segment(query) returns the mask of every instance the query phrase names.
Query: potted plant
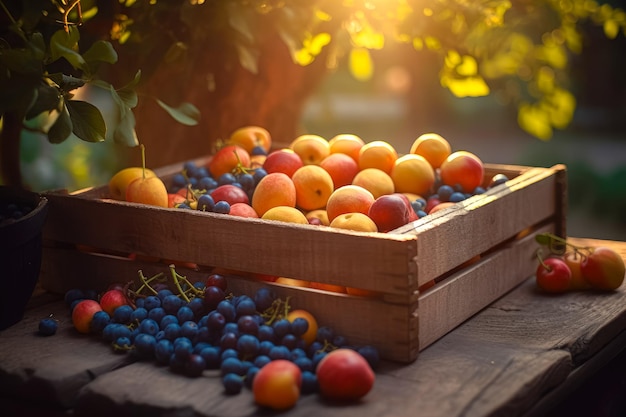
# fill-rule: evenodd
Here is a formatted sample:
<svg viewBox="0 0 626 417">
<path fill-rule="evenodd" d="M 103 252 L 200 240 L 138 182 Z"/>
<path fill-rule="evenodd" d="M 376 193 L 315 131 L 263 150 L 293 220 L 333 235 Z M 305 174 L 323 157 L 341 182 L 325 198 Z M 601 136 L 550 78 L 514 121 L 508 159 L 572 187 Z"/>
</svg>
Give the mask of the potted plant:
<svg viewBox="0 0 626 417">
<path fill-rule="evenodd" d="M 61 2 L 44 0 L 22 2 L 0 2 L 0 140 L 0 259 L 5 269 L 2 296 L 0 300 L 0 330 L 21 319 L 25 307 L 35 287 L 40 269 L 42 246 L 42 233 L 49 202 L 44 196 L 28 190 L 22 180 L 20 150 L 20 140 L 23 129 L 42 133 L 53 144 L 61 143 L 73 135 L 86 142 L 99 142 L 105 140 L 107 129 L 114 129 L 114 142 L 133 147 L 138 143 L 132 109 L 136 106 L 138 99 L 134 88 L 140 80 L 140 71 L 126 85 L 118 88 L 97 77 L 100 66 L 116 64 L 117 54 L 110 41 L 93 40 L 87 49 L 81 49 L 79 27 L 82 22 L 81 1 Z M 77 100 L 74 95 L 76 90 L 87 85 L 108 91 L 119 117 L 116 125 L 108 127 L 99 108 L 85 100 Z M 187 105 L 180 110 L 158 103 L 180 122 L 194 124 L 198 115 L 193 106 Z"/>
</svg>

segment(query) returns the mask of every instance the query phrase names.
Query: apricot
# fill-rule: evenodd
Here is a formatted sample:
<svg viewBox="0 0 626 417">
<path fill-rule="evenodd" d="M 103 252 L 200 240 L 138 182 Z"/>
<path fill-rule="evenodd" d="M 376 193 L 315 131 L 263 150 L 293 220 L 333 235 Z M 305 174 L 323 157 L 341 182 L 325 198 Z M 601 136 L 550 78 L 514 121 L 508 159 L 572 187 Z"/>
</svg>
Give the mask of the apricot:
<svg viewBox="0 0 626 417">
<path fill-rule="evenodd" d="M 316 338 L 318 329 L 318 325 L 317 321 L 313 315 L 309 311 L 302 309 L 291 310 L 287 315 L 286 318 L 289 322 L 293 322 L 297 318 L 303 318 L 307 320 L 308 324 L 308 329 L 301 337 L 305 342 L 307 346 L 311 344 Z"/>
<path fill-rule="evenodd" d="M 590 254 L 581 262 L 581 271 L 585 279 L 593 288 L 603 290 L 614 290 L 620 287 L 624 280 L 626 270 L 624 261 L 620 255 L 610 248 L 601 246 L 593 248 Z"/>
<path fill-rule="evenodd" d="M 218 150 L 212 157 L 207 164 L 207 168 L 214 178 L 218 178 L 225 173 L 231 173 L 240 165 L 246 168 L 250 168 L 250 154 L 242 147 L 238 145 L 227 145 Z"/>
<path fill-rule="evenodd" d="M 392 194 L 395 190 L 395 186 L 393 180 L 389 174 L 382 170 L 377 168 L 367 168 L 360 171 L 354 178 L 352 184 L 360 186 L 370 191 L 375 199 L 386 194 Z"/>
<path fill-rule="evenodd" d="M 264 213 L 260 218 L 267 220 L 273 220 L 291 223 L 305 224 L 309 224 L 308 220 L 303 213 L 299 210 L 293 207 L 287 206 L 278 206 L 271 208 Z"/>
<path fill-rule="evenodd" d="M 340 153 L 345 154 L 351 157 L 354 161 L 358 163 L 359 158 L 359 154 L 361 147 L 365 144 L 363 140 L 358 136 L 353 134 L 338 134 L 329 140 L 329 145 L 331 154 Z"/>
<path fill-rule="evenodd" d="M 367 214 L 371 205 L 375 199 L 372 193 L 363 187 L 356 185 L 347 185 L 337 189 L 332 193 L 327 202 L 326 210 L 329 222 L 333 222 L 331 221 L 340 214 L 357 212 Z"/>
<path fill-rule="evenodd" d="M 283 148 L 272 152 L 267 156 L 263 164 L 263 168 L 268 174 L 273 173 L 280 172 L 292 177 L 296 170 L 303 166 L 303 162 L 299 155 L 292 150 L 287 148 Z"/>
<path fill-rule="evenodd" d="M 305 215 L 309 221 L 310 223 L 312 219 L 317 219 L 321 225 L 328 226 L 330 224 L 328 216 L 326 209 L 318 209 L 307 212 Z"/>
<path fill-rule="evenodd" d="M 434 169 L 439 168 L 443 162 L 451 153 L 451 147 L 448 141 L 440 135 L 435 133 L 425 133 L 417 138 L 412 145 L 410 149 L 410 153 L 420 155 L 426 159 L 432 167 Z"/>
<path fill-rule="evenodd" d="M 378 232 L 378 228 L 375 222 L 366 214 L 355 212 L 357 213 L 344 213 L 336 216 L 330 224 L 331 227 L 348 230 L 367 232 Z"/>
<path fill-rule="evenodd" d="M 378 141 L 369 142 L 362 146 L 359 153 L 359 168 L 361 171 L 368 168 L 374 168 L 379 169 L 388 174 L 390 173 L 398 156 L 397 152 L 393 146 L 387 142 L 378 140 Z"/>
<path fill-rule="evenodd" d="M 287 174 L 276 172 L 267 175 L 261 179 L 257 185 L 253 194 L 251 204 L 258 215 L 262 217 L 269 209 L 279 206 L 286 206 L 295 207 L 296 203 L 296 191 L 292 180 Z"/>
<path fill-rule="evenodd" d="M 258 146 L 262 148 L 267 152 L 269 152 L 272 143 L 272 139 L 269 131 L 262 127 L 258 126 L 245 126 L 235 130 L 229 137 L 228 142 L 230 144 L 238 145 L 245 149 L 248 153 L 252 153 L 253 149 Z"/>
<path fill-rule="evenodd" d="M 129 184 L 136 179 L 141 178 L 144 174 L 143 167 L 128 167 L 117 172 L 109 181 L 108 185 L 110 194 L 113 199 L 121 201 L 124 201 L 126 197 L 126 189 Z M 156 174 L 152 170 L 145 168 L 145 178 L 156 177 Z"/>
<path fill-rule="evenodd" d="M 482 184 L 484 175 L 484 167 L 482 161 L 473 153 L 466 151 L 456 151 L 449 155 L 440 167 L 440 174 L 442 182 L 453 187 L 460 186 L 464 192 L 469 193 L 473 192 L 475 188 Z"/>
<path fill-rule="evenodd" d="M 129 184 L 126 189 L 126 201 L 168 208 L 169 206 L 169 199 L 168 192 L 165 185 L 161 179 L 155 176 L 156 177 L 137 178 Z"/>
<path fill-rule="evenodd" d="M 258 372 L 254 378 L 252 385 L 252 389 L 255 401 L 258 405 L 268 407 L 274 410 L 286 410 L 292 408 L 297 402 L 299 398 L 302 381 L 302 376 L 300 368 L 293 362 L 285 359 L 276 359 L 263 366 Z"/>
<path fill-rule="evenodd" d="M 431 165 L 423 156 L 412 154 L 407 154 L 397 159 L 392 170 L 390 175 L 393 181 L 396 192 L 407 193 L 411 193 L 419 195 L 425 194 L 429 192 L 435 183 L 435 172 Z"/>
<path fill-rule="evenodd" d="M 578 253 L 574 251 L 568 251 L 562 255 L 563 260 L 567 265 L 571 272 L 571 277 L 570 290 L 578 290 L 589 289 L 590 285 L 585 279 L 583 275 L 581 265 L 584 258 L 583 255 Z"/>
<path fill-rule="evenodd" d="M 321 167 L 316 165 L 305 165 L 297 170 L 293 175 L 292 179 L 296 192 L 296 206 L 306 211 L 324 208 L 326 206 L 328 199 L 334 190 L 333 180 L 329 173 Z"/>
<path fill-rule="evenodd" d="M 320 136 L 311 134 L 305 134 L 299 136 L 293 140 L 289 147 L 291 149 L 297 154 L 299 155 L 305 165 L 319 165 L 322 160 L 330 154 L 330 146 L 327 140 Z"/>
<path fill-rule="evenodd" d="M 353 179 L 359 171 L 358 163 L 348 155 L 341 153 L 332 153 L 321 161 L 320 166 L 329 173 L 333 181 L 334 187 L 338 188 L 352 183 Z"/>
</svg>

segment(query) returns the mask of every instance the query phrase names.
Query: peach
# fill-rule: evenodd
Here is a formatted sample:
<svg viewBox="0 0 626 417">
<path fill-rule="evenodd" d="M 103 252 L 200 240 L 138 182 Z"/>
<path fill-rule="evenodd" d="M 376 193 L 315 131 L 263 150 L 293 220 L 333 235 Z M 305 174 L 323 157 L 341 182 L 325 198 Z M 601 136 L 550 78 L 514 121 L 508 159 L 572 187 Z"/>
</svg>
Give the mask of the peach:
<svg viewBox="0 0 626 417">
<path fill-rule="evenodd" d="M 376 224 L 368 215 L 357 212 L 352 213 L 344 213 L 336 216 L 330 224 L 331 227 L 348 230 L 367 232 L 378 232 L 378 228 Z"/>
<path fill-rule="evenodd" d="M 353 134 L 338 134 L 329 140 L 329 145 L 331 154 L 340 153 L 345 154 L 351 157 L 354 161 L 358 163 L 359 158 L 359 154 L 361 147 L 365 144 L 363 140 L 358 136 Z"/>
<path fill-rule="evenodd" d="M 72 312 L 72 322 L 75 328 L 78 332 L 86 334 L 91 331 L 91 323 L 93 319 L 94 314 L 99 311 L 103 311 L 101 305 L 95 300 L 86 299 L 77 303 Z"/>
<path fill-rule="evenodd" d="M 267 156 L 263 164 L 263 168 L 268 174 L 271 173 L 281 172 L 291 177 L 295 171 L 304 165 L 299 155 L 292 150 L 287 148 L 283 148 L 272 152 Z"/>
<path fill-rule="evenodd" d="M 440 202 L 428 210 L 427 214 L 433 214 L 441 210 L 454 206 L 457 203 L 449 202 Z"/>
<path fill-rule="evenodd" d="M 375 199 L 372 193 L 363 187 L 356 185 L 346 185 L 335 190 L 328 199 L 326 210 L 329 222 L 333 222 L 331 221 L 340 214 L 358 212 L 365 214 L 367 214 L 371 205 Z"/>
<path fill-rule="evenodd" d="M 390 175 L 394 183 L 395 191 L 403 193 L 411 193 L 419 195 L 426 194 L 431 190 L 435 182 L 435 172 L 431 165 L 423 156 L 412 154 L 407 154 L 397 159 L 392 170 Z"/>
<path fill-rule="evenodd" d="M 434 169 L 439 168 L 443 162 L 451 153 L 451 147 L 448 141 L 440 135 L 435 133 L 424 133 L 415 140 L 410 149 L 410 154 L 416 154 L 424 157 Z"/>
<path fill-rule="evenodd" d="M 449 155 L 440 166 L 440 174 L 442 182 L 453 187 L 460 186 L 464 192 L 469 193 L 473 192 L 475 188 L 482 184 L 484 175 L 484 167 L 482 161 L 473 153 L 466 151 L 456 151 Z"/>
<path fill-rule="evenodd" d="M 212 176 L 217 179 L 223 174 L 232 172 L 240 165 L 246 168 L 250 168 L 250 154 L 242 147 L 238 145 L 227 145 L 217 151 L 208 162 L 207 167 Z"/>
<path fill-rule="evenodd" d="M 299 398 L 302 380 L 302 376 L 300 368 L 294 362 L 284 359 L 276 359 L 263 366 L 258 372 L 254 378 L 252 385 L 252 389 L 255 402 L 261 406 L 268 407 L 274 410 L 286 410 L 292 408 L 297 402 Z"/>
<path fill-rule="evenodd" d="M 598 246 L 594 248 L 590 254 L 581 262 L 581 271 L 585 279 L 593 288 L 603 290 L 614 290 L 620 287 L 624 280 L 626 271 L 624 261 L 618 253 L 607 247 Z"/>
<path fill-rule="evenodd" d="M 186 198 L 180 194 L 176 193 L 168 193 L 168 207 L 172 208 L 177 206 L 179 204 L 186 202 Z"/>
<path fill-rule="evenodd" d="M 305 134 L 299 136 L 293 140 L 289 147 L 291 149 L 297 154 L 299 155 L 305 165 L 319 165 L 322 160 L 330 154 L 330 149 L 329 142 L 324 138 L 320 136 L 311 134 Z"/>
<path fill-rule="evenodd" d="M 307 212 L 305 215 L 311 224 L 311 219 L 315 219 L 319 220 L 319 224 L 326 226 L 329 226 L 330 223 L 326 209 L 318 209 Z"/>
<path fill-rule="evenodd" d="M 238 145 L 245 149 L 248 153 L 252 153 L 253 149 L 258 146 L 262 148 L 267 152 L 270 150 L 272 142 L 271 135 L 266 129 L 259 126 L 246 126 L 239 128 L 232 132 L 228 140 L 228 144 Z"/>
<path fill-rule="evenodd" d="M 270 208 L 280 206 L 286 206 L 295 207 L 296 201 L 296 191 L 292 180 L 287 174 L 276 172 L 267 175 L 260 180 L 255 189 L 252 199 L 251 205 L 259 216 L 263 216 Z"/>
<path fill-rule="evenodd" d="M 332 153 L 321 161 L 320 166 L 329 173 L 333 181 L 334 187 L 338 188 L 344 185 L 352 184 L 353 179 L 359 171 L 358 163 L 348 155 L 341 153 Z"/>
<path fill-rule="evenodd" d="M 381 170 L 388 174 L 390 173 L 398 156 L 397 152 L 393 146 L 387 142 L 378 140 L 380 141 L 375 141 L 369 142 L 362 146 L 359 153 L 359 169 L 362 170 L 369 168 L 376 168 Z"/>
<path fill-rule="evenodd" d="M 388 232 L 406 224 L 409 223 L 411 216 L 405 200 L 399 194 L 391 194 L 378 197 L 371 206 L 369 210 L 368 215 L 374 222 L 380 232 Z"/>
<path fill-rule="evenodd" d="M 293 207 L 287 206 L 278 206 L 271 208 L 264 213 L 260 218 L 267 220 L 273 220 L 291 223 L 305 224 L 309 224 L 308 220 L 303 213 L 299 210 Z"/>
<path fill-rule="evenodd" d="M 240 202 L 231 205 L 229 214 L 235 216 L 251 218 L 257 218 L 259 217 L 253 207 L 246 203 Z"/>
<path fill-rule="evenodd" d="M 306 211 L 324 208 L 330 196 L 334 190 L 333 180 L 329 173 L 321 167 L 316 165 L 305 165 L 297 170 L 293 175 L 292 180 L 296 190 L 296 206 Z"/>
<path fill-rule="evenodd" d="M 339 348 L 326 354 L 318 364 L 316 370 L 316 374 L 318 378 L 319 388 L 320 394 L 325 398 L 333 400 L 350 401 L 355 401 L 365 396 L 372 389 L 375 379 L 375 374 L 366 359 L 353 349 L 343 348 Z"/>
<path fill-rule="evenodd" d="M 126 188 L 131 182 L 143 176 L 144 172 L 142 167 L 128 167 L 117 172 L 109 181 L 108 186 L 111 197 L 116 200 L 124 201 L 126 197 Z M 145 168 L 145 178 L 156 177 L 156 174 L 152 170 Z"/>
<path fill-rule="evenodd" d="M 367 168 L 360 171 L 354 178 L 352 184 L 360 186 L 370 191 L 375 199 L 383 195 L 390 194 L 395 192 L 395 186 L 393 180 L 389 174 L 382 170 L 377 168 Z"/>
<path fill-rule="evenodd" d="M 169 198 L 167 189 L 160 177 L 141 177 L 136 179 L 129 184 L 126 189 L 126 201 L 168 208 L 169 206 Z"/>
<path fill-rule="evenodd" d="M 106 312 L 111 316 L 113 316 L 113 312 L 120 306 L 128 304 L 128 300 L 126 296 L 122 290 L 116 289 L 112 289 L 105 292 L 101 297 L 99 302 L 102 309 Z"/>
<path fill-rule="evenodd" d="M 224 201 L 228 202 L 231 206 L 236 203 L 249 203 L 249 198 L 246 192 L 240 187 L 230 184 L 225 184 L 219 186 L 212 191 L 211 191 L 210 195 L 216 203 L 220 201 Z"/>
</svg>

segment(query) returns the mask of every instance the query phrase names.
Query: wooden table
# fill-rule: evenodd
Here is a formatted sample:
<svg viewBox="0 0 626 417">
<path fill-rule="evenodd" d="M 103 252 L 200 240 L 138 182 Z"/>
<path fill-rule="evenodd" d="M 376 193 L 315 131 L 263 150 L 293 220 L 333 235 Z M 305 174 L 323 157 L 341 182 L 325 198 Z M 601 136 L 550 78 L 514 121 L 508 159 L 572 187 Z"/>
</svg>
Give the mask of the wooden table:
<svg viewBox="0 0 626 417">
<path fill-rule="evenodd" d="M 622 398 L 626 388 L 626 285 L 611 293 L 575 292 L 556 296 L 543 294 L 537 290 L 533 278 L 529 279 L 423 351 L 415 362 L 408 365 L 384 362 L 378 370 L 374 389 L 357 404 L 338 405 L 325 402 L 317 395 L 303 395 L 295 408 L 281 414 L 287 416 L 408 416 L 447 417 L 575 415 L 586 407 L 595 408 L 588 416 L 626 415 L 626 404 Z M 194 416 L 228 416 L 273 415 L 256 407 L 249 389 L 236 396 L 225 395 L 216 372 L 194 379 L 172 374 L 168 369 L 151 363 L 131 362 L 128 355 L 116 354 L 98 338 L 80 335 L 73 329 L 67 308 L 59 298 L 45 295 L 35 300 L 20 323 L 0 333 L 0 415 L 7 416 L 153 416 L 181 417 Z M 58 333 L 50 338 L 36 335 L 38 321 L 52 313 L 62 321 Z M 581 243 L 611 246 L 626 259 L 626 243 L 619 242 L 577 239 Z M 618 415 L 615 407 L 622 407 Z"/>
</svg>

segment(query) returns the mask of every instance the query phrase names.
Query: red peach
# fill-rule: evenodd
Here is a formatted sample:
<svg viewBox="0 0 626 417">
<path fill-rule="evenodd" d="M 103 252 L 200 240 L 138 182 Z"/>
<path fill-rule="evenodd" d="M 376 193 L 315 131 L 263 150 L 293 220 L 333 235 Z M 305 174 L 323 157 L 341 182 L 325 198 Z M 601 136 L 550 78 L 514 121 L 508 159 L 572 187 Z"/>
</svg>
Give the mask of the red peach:
<svg viewBox="0 0 626 417">
<path fill-rule="evenodd" d="M 460 185 L 464 192 L 471 193 L 474 189 L 482 184 L 484 175 L 484 167 L 482 162 L 475 154 L 465 151 L 456 151 L 448 156 L 444 162 L 440 165 L 440 173 L 442 182 L 453 187 Z"/>
<path fill-rule="evenodd" d="M 302 160 L 299 155 L 292 150 L 287 148 L 272 151 L 266 158 L 263 164 L 263 168 L 268 174 L 280 172 L 292 177 L 296 170 L 297 170 L 304 165 Z"/>
<path fill-rule="evenodd" d="M 359 171 L 359 167 L 357 162 L 353 158 L 346 154 L 342 153 L 332 153 L 320 162 L 320 166 L 328 172 L 332 178 L 335 189 L 345 185 L 351 184 L 354 178 Z"/>
<path fill-rule="evenodd" d="M 581 271 L 586 281 L 594 288 L 604 290 L 614 290 L 620 287 L 624 280 L 625 274 L 625 263 L 621 256 L 613 250 L 607 247 L 600 246 L 593 249 L 592 253 L 581 263 Z"/>
<path fill-rule="evenodd" d="M 237 203 L 249 203 L 249 198 L 246 192 L 241 188 L 237 186 L 230 184 L 226 184 L 216 187 L 210 194 L 215 202 L 222 201 L 227 201 L 231 206 Z"/>
<path fill-rule="evenodd" d="M 302 380 L 302 375 L 299 367 L 289 360 L 281 359 L 276 359 L 267 364 L 260 369 L 253 380 L 252 390 L 254 395 L 254 399 L 257 404 L 276 410 L 285 410 L 293 407 L 299 399 Z"/>
<path fill-rule="evenodd" d="M 371 206 L 368 212 L 368 216 L 372 219 L 377 226 L 379 232 L 388 232 L 408 223 L 411 216 L 405 200 L 401 198 L 398 194 L 389 194 L 378 197 Z"/>
<path fill-rule="evenodd" d="M 207 165 L 207 168 L 214 178 L 219 178 L 222 174 L 231 172 L 241 163 L 242 167 L 250 168 L 250 154 L 242 147 L 238 145 L 227 145 L 216 152 L 209 161 Z"/>
<path fill-rule="evenodd" d="M 352 401 L 357 400 L 363 397 L 372 389 L 375 379 L 375 375 L 369 364 L 365 358 L 353 349 L 341 348 L 329 352 L 317 365 L 316 372 L 318 379 L 320 394 L 326 398 L 335 400 Z"/>
<path fill-rule="evenodd" d="M 256 212 L 249 204 L 238 202 L 239 203 L 232 204 L 230 210 L 229 214 L 235 216 L 251 218 L 260 218 Z"/>
<path fill-rule="evenodd" d="M 111 316 L 112 316 L 115 309 L 120 306 L 128 304 L 128 300 L 126 296 L 122 290 L 118 289 L 112 289 L 107 291 L 101 296 L 100 300 L 100 304 L 101 308 Z"/>
<path fill-rule="evenodd" d="M 90 332 L 91 323 L 93 319 L 94 314 L 99 311 L 102 311 L 102 307 L 98 302 L 94 300 L 87 299 L 82 301 L 81 301 L 76 305 L 72 311 L 72 321 L 74 326 L 78 332 L 86 334 Z"/>
</svg>

